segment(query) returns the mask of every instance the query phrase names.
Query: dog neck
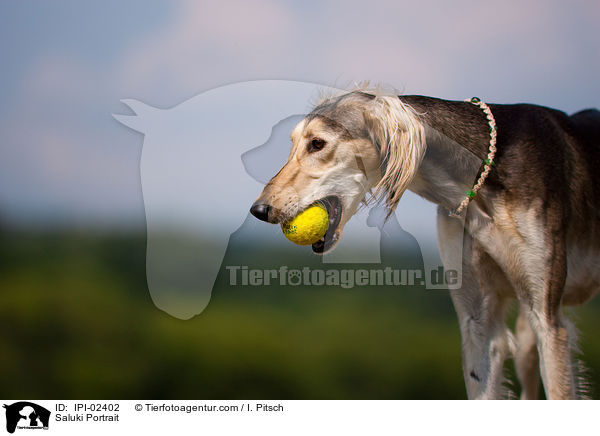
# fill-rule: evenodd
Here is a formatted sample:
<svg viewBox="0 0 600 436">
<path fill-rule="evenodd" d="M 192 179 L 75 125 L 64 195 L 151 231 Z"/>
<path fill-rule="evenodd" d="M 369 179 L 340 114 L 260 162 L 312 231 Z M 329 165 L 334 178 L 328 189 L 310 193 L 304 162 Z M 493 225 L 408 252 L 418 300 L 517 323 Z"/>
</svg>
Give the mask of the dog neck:
<svg viewBox="0 0 600 436">
<path fill-rule="evenodd" d="M 419 96 L 400 97 L 418 112 L 425 126 L 427 148 L 421 165 L 408 189 L 428 200 L 445 208 L 449 211 L 455 210 L 475 183 L 479 174 L 489 140 L 486 129 L 486 121 L 479 109 L 468 103 L 454 102 Z"/>
<path fill-rule="evenodd" d="M 426 127 L 426 133 L 427 149 L 418 171 L 408 189 L 428 200 L 445 208 L 449 211 L 455 210 L 465 197 L 467 191 L 471 189 L 477 178 L 482 160 L 478 157 L 432 128 Z"/>
</svg>

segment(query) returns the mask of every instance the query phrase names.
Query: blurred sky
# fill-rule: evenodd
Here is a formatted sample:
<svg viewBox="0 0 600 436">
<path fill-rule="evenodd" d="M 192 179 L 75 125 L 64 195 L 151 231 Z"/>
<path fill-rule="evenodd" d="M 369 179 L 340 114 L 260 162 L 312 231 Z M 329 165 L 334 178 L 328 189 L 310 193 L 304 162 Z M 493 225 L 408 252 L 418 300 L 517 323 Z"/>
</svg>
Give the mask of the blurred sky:
<svg viewBox="0 0 600 436">
<path fill-rule="evenodd" d="M 477 95 L 492 103 L 531 102 L 570 111 L 600 106 L 600 1 L 435 1 L 354 1 L 296 2 L 274 1 L 167 2 L 141 1 L 65 2 L 1 2 L 0 7 L 0 97 L 0 219 L 15 223 L 77 226 L 102 225 L 136 227 L 146 223 L 138 170 L 143 137 L 115 121 L 110 113 L 128 113 L 119 99 L 134 98 L 160 108 L 172 107 L 208 89 L 240 81 L 263 79 L 284 79 L 315 82 L 326 85 L 341 85 L 366 79 L 395 86 L 402 91 L 458 100 Z"/>
</svg>

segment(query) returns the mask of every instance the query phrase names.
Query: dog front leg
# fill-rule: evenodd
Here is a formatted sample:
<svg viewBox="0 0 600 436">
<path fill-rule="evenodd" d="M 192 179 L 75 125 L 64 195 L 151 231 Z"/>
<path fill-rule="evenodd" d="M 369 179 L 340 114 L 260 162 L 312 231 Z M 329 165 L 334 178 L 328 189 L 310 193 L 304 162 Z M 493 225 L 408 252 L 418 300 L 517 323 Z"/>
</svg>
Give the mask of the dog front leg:
<svg viewBox="0 0 600 436">
<path fill-rule="evenodd" d="M 472 279 L 466 281 L 463 275 L 463 289 L 451 292 L 452 299 L 459 318 L 462 338 L 463 370 L 469 399 L 494 399 L 509 398 L 510 392 L 505 385 L 504 370 L 504 361 L 512 354 L 514 347 L 514 340 L 504 321 L 507 298 L 498 286 L 506 283 L 500 269 L 482 249 L 474 246 L 472 251 L 471 268 Z"/>
<path fill-rule="evenodd" d="M 519 314 L 516 325 L 516 332 L 517 348 L 515 356 L 515 363 L 516 371 L 521 387 L 521 399 L 526 400 L 533 400 L 538 399 L 540 379 L 539 360 L 536 337 L 534 332 L 527 317 L 527 308 L 521 305 Z"/>
<path fill-rule="evenodd" d="M 577 382 L 572 359 L 572 353 L 576 336 L 568 321 L 559 316 L 549 318 L 545 312 L 534 309 L 528 310 L 528 318 L 536 334 L 540 361 L 540 370 L 547 399 L 577 399 Z"/>
<path fill-rule="evenodd" d="M 511 351 L 512 337 L 504 322 L 506 300 L 503 292 L 499 292 L 501 287 L 508 284 L 500 269 L 482 249 L 473 240 L 461 227 L 460 221 L 447 217 L 443 212 L 438 214 L 438 226 L 440 253 L 445 266 L 455 264 L 456 260 L 455 241 L 459 231 L 462 236 L 463 245 L 462 254 L 462 286 L 451 291 L 451 297 L 459 319 L 462 341 L 462 364 L 468 399 L 493 399 L 508 398 L 509 392 L 504 383 L 503 369 L 505 360 Z"/>
<path fill-rule="evenodd" d="M 571 360 L 571 351 L 574 347 L 575 335 L 573 330 L 569 328 L 561 313 L 561 303 L 567 274 L 565 233 L 559 228 L 563 220 L 556 216 L 557 208 L 546 207 L 548 216 L 543 217 L 543 209 L 534 205 L 525 211 L 515 206 L 511 209 L 497 211 L 494 223 L 487 226 L 477 234 L 477 240 L 492 250 L 492 255 L 505 272 L 512 283 L 531 328 L 535 334 L 540 362 L 540 370 L 547 399 L 567 399 L 576 397 L 576 380 Z"/>
<path fill-rule="evenodd" d="M 509 250 L 505 250 L 507 271 L 512 269 L 511 276 L 517 290 L 517 294 L 532 329 L 535 333 L 540 361 L 540 370 L 547 399 L 576 399 L 577 387 L 575 373 L 572 363 L 572 350 L 575 346 L 575 333 L 563 316 L 561 305 L 567 273 L 566 248 L 566 235 L 560 224 L 563 222 L 558 208 L 547 207 L 546 215 L 542 218 L 530 211 L 526 213 L 514 213 L 520 238 L 512 237 Z"/>
</svg>

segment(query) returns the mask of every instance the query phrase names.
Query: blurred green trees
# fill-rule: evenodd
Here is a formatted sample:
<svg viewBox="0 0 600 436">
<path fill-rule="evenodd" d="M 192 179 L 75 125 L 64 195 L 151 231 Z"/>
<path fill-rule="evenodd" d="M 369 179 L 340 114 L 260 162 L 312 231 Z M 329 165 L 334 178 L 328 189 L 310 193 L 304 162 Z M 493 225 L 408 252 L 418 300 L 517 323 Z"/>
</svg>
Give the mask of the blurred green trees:
<svg viewBox="0 0 600 436">
<path fill-rule="evenodd" d="M 352 289 L 272 287 L 250 288 L 229 287 L 221 274 L 213 293 L 213 299 L 205 312 L 189 321 L 179 321 L 156 309 L 147 290 L 145 275 L 145 239 L 143 235 L 121 234 L 12 232 L 2 234 L 0 249 L 0 390 L 5 398 L 88 398 L 92 399 L 187 398 L 382 399 L 465 398 L 460 362 L 460 339 L 450 300 L 445 292 L 406 288 Z M 600 365 L 600 340 L 596 334 L 600 306 L 596 300 L 576 313 L 582 333 L 582 347 L 593 384 L 598 386 Z"/>
</svg>

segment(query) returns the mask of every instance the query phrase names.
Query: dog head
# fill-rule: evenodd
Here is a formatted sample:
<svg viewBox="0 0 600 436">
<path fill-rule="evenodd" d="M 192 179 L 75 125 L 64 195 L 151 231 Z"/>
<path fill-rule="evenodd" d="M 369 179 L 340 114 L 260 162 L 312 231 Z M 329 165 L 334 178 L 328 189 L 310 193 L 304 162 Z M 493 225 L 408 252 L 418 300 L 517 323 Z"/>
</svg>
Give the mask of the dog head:
<svg viewBox="0 0 600 436">
<path fill-rule="evenodd" d="M 404 191 L 413 179 L 424 153 L 425 144 L 423 127 L 414 111 L 395 96 L 377 96 L 362 92 L 352 92 L 322 102 L 295 127 L 291 133 L 292 147 L 286 163 L 267 184 L 251 208 L 251 213 L 259 219 L 272 223 L 281 223 L 289 221 L 302 211 L 316 203 L 321 203 L 327 208 L 329 215 L 329 225 L 326 236 L 312 246 L 314 252 L 323 253 L 333 248 L 341 236 L 345 224 L 354 214 L 369 192 L 376 199 L 385 197 L 389 212 L 394 209 Z"/>
</svg>

